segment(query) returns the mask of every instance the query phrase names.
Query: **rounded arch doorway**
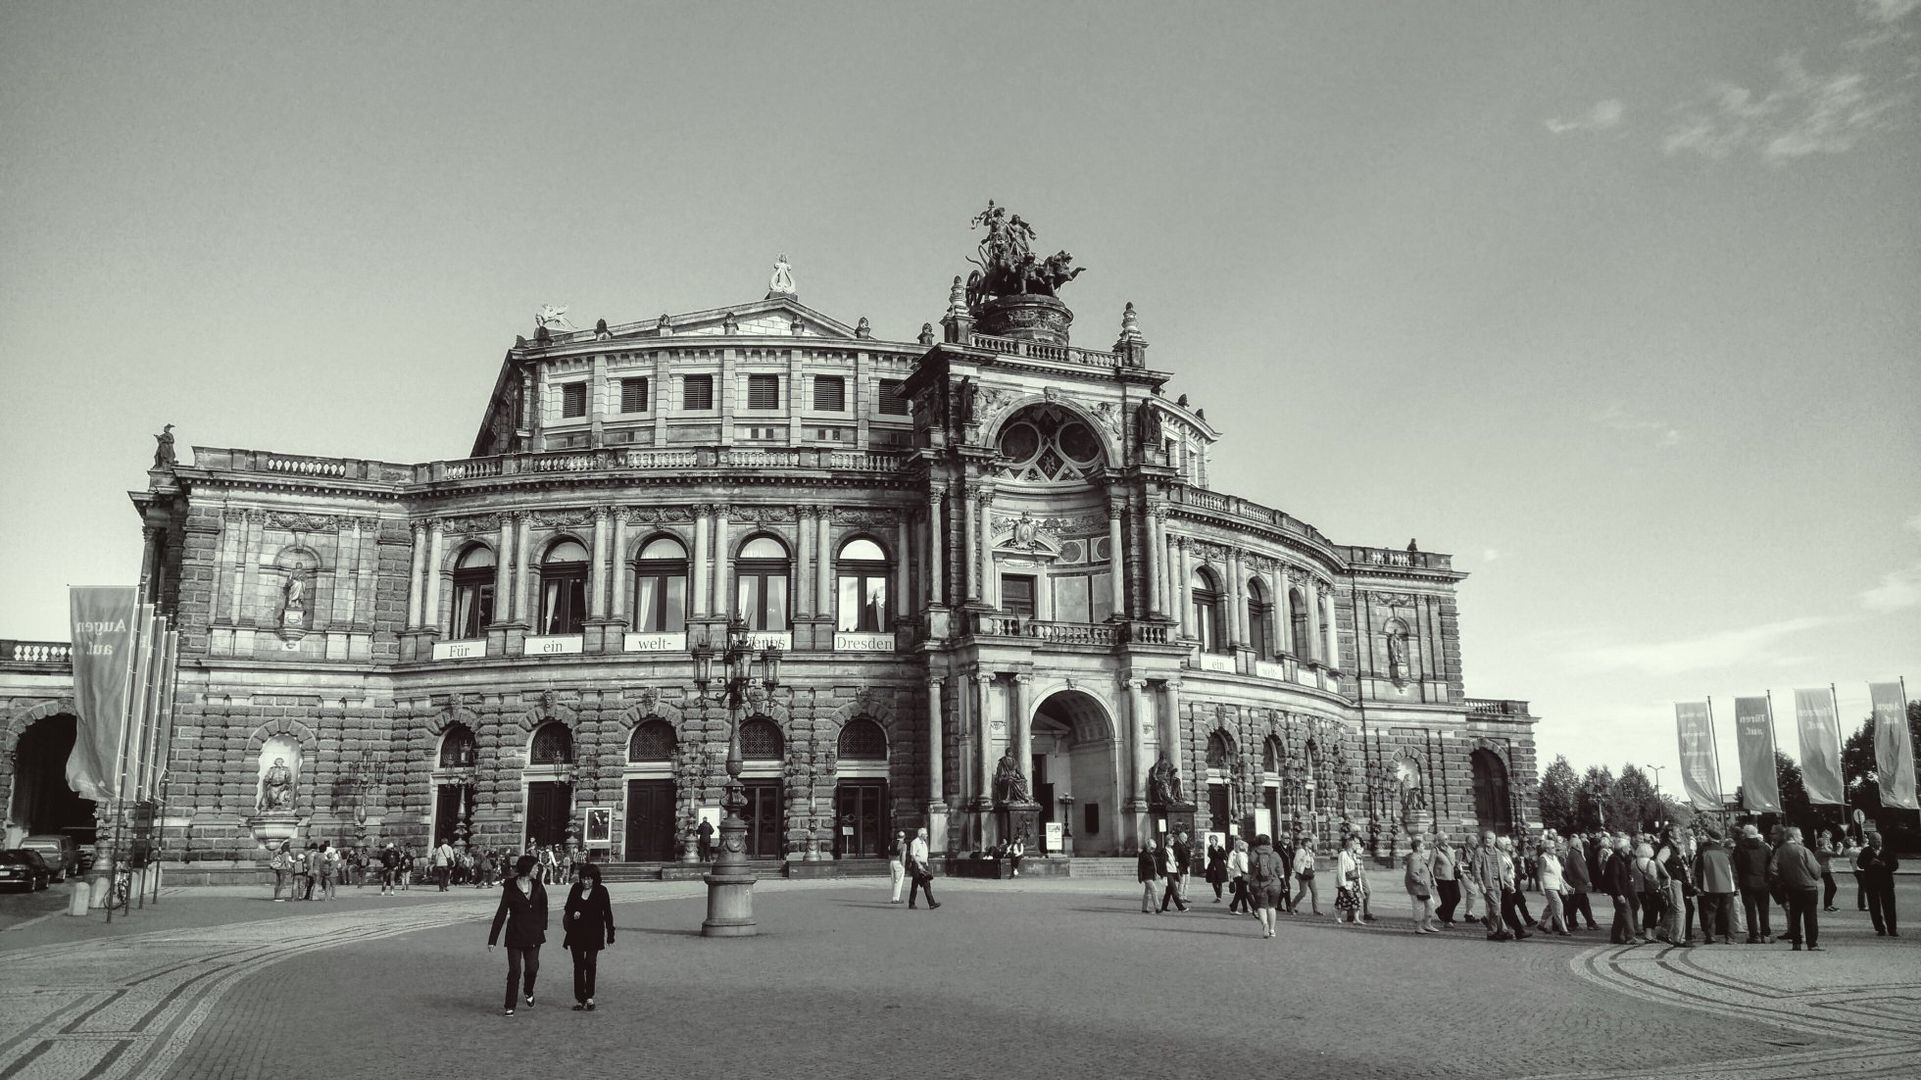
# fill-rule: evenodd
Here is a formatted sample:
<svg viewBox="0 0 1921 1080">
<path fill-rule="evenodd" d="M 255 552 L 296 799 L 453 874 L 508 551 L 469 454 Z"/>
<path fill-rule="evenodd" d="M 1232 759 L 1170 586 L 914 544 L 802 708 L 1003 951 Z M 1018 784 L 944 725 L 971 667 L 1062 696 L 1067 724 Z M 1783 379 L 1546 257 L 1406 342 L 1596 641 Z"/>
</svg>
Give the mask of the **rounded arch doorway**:
<svg viewBox="0 0 1921 1080">
<path fill-rule="evenodd" d="M 1040 701 L 1032 718 L 1030 791 L 1041 808 L 1042 835 L 1050 835 L 1049 825 L 1058 823 L 1067 853 L 1079 855 L 1122 855 L 1127 841 L 1123 825 L 1117 729 L 1105 704 L 1090 694 L 1077 690 L 1058 690 Z"/>
<path fill-rule="evenodd" d="M 11 757 L 11 790 L 7 806 L 8 818 L 19 835 L 4 838 L 13 843 L 27 835 L 58 834 L 70 835 L 82 847 L 96 842 L 95 802 L 81 797 L 66 782 L 66 766 L 77 736 L 77 718 L 69 713 L 60 713 L 30 722 L 17 738 Z"/>
</svg>

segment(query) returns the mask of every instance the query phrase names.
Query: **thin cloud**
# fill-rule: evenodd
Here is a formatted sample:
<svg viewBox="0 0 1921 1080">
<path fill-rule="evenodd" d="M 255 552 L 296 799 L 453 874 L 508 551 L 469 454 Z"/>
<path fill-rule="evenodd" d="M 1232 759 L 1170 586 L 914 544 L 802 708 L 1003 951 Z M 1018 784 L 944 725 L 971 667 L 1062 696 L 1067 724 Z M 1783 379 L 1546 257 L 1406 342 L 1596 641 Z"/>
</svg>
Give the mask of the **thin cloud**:
<svg viewBox="0 0 1921 1080">
<path fill-rule="evenodd" d="M 1860 593 L 1861 605 L 1870 611 L 1883 612 L 1897 611 L 1921 606 L 1921 562 L 1909 567 L 1885 573 L 1879 584 Z"/>
<path fill-rule="evenodd" d="M 1496 549 L 1490 547 L 1484 549 L 1482 554 L 1484 562 L 1490 563 L 1500 558 L 1501 553 Z"/>
<path fill-rule="evenodd" d="M 1798 51 L 1778 58 L 1776 83 L 1764 92 L 1725 82 L 1712 82 L 1704 94 L 1673 109 L 1676 116 L 1663 141 L 1667 155 L 1694 154 L 1716 160 L 1751 151 L 1776 166 L 1816 154 L 1839 154 L 1851 150 L 1867 135 L 1901 125 L 1912 101 L 1908 93 L 1891 88 L 1915 78 L 1915 60 L 1887 47 L 1914 36 L 1906 24 L 1921 11 L 1921 0 L 1858 0 L 1854 15 L 1865 31 L 1845 44 L 1853 55 L 1850 63 L 1824 75 L 1811 72 Z"/>
<path fill-rule="evenodd" d="M 1911 517 L 1904 523 L 1906 528 L 1921 535 L 1921 513 L 1918 513 Z"/>
<path fill-rule="evenodd" d="M 1632 669 L 1650 675 L 1672 675 L 1780 659 L 1773 647 L 1792 637 L 1831 623 L 1826 617 L 1801 617 L 1673 641 L 1609 645 L 1583 649 L 1563 654 L 1562 659 L 1569 664 L 1590 670 Z"/>
<path fill-rule="evenodd" d="M 1592 417 L 1592 422 L 1610 430 L 1653 434 L 1658 446 L 1671 447 L 1679 445 L 1682 441 L 1682 433 L 1664 420 L 1644 418 L 1631 413 L 1618 403 L 1614 403 Z"/>
<path fill-rule="evenodd" d="M 1575 132 L 1601 132 L 1613 130 L 1621 125 L 1625 112 L 1625 105 L 1619 99 L 1607 99 L 1598 102 L 1585 113 L 1572 119 L 1556 117 L 1545 120 L 1545 125 L 1552 134 L 1559 135 Z"/>
</svg>

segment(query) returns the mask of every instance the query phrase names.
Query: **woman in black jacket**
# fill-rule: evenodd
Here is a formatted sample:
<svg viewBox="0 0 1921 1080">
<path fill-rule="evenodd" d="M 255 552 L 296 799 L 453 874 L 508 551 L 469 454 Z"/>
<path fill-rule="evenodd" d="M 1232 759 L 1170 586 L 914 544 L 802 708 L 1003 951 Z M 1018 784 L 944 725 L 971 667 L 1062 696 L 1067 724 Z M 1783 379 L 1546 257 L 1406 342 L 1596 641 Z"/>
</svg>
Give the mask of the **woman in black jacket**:
<svg viewBox="0 0 1921 1080">
<path fill-rule="evenodd" d="M 501 899 L 493 919 L 488 945 L 489 951 L 498 943 L 505 923 L 508 966 L 504 1015 L 515 1015 L 516 991 L 524 972 L 524 1003 L 531 1008 L 535 1003 L 535 984 L 539 968 L 539 949 L 544 942 L 548 916 L 547 892 L 535 876 L 539 861 L 534 855 L 522 855 L 515 864 L 515 875 L 504 884 Z"/>
<path fill-rule="evenodd" d="M 599 866 L 585 862 L 579 866 L 580 880 L 572 887 L 564 908 L 564 946 L 569 949 L 573 960 L 575 1004 L 574 1010 L 593 1011 L 598 951 L 614 942 L 614 929 L 608 892 L 601 883 Z"/>
</svg>

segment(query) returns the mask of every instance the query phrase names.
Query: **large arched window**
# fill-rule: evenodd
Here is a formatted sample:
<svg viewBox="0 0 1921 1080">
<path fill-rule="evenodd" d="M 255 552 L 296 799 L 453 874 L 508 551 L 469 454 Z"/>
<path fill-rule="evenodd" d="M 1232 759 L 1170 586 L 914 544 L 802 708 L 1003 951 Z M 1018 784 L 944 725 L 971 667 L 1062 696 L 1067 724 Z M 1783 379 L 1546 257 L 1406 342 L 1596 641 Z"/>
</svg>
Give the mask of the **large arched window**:
<svg viewBox="0 0 1921 1080">
<path fill-rule="evenodd" d="M 649 541 L 641 550 L 635 563 L 634 629 L 641 632 L 679 632 L 684 630 L 687 611 L 688 562 L 685 548 L 674 538 L 663 536 Z"/>
<path fill-rule="evenodd" d="M 550 721 L 537 728 L 532 737 L 528 763 L 532 766 L 554 766 L 573 763 L 573 739 L 570 731 L 565 724 Z"/>
<path fill-rule="evenodd" d="M 1040 404 L 1023 408 L 1005 424 L 999 437 L 997 471 L 1004 476 L 1027 481 L 1058 481 L 1077 480 L 1098 474 L 1104 464 L 1105 454 L 1101 441 L 1094 431 L 1077 413 L 1056 404 Z"/>
<path fill-rule="evenodd" d="M 1190 584 L 1197 623 L 1196 628 L 1203 652 L 1226 653 L 1228 648 L 1223 628 L 1223 598 L 1218 582 L 1206 568 L 1195 568 Z"/>
<path fill-rule="evenodd" d="M 1308 630 L 1308 617 L 1305 605 L 1305 599 L 1300 589 L 1291 589 L 1288 593 L 1288 614 L 1293 651 L 1296 657 L 1302 660 L 1311 660 L 1313 656 L 1313 649 Z"/>
<path fill-rule="evenodd" d="M 440 769 L 472 768 L 475 764 L 477 752 L 475 737 L 471 729 L 464 724 L 457 723 L 450 726 L 442 736 L 438 760 Z"/>
<path fill-rule="evenodd" d="M 768 535 L 751 537 L 740 549 L 736 565 L 737 593 L 736 616 L 746 621 L 750 631 L 775 632 L 788 630 L 788 582 L 789 566 L 788 551 L 778 539 Z"/>
<path fill-rule="evenodd" d="M 1284 748 L 1279 737 L 1270 735 L 1263 741 L 1262 764 L 1263 772 L 1271 776 L 1279 775 L 1285 756 Z"/>
<path fill-rule="evenodd" d="M 1508 771 L 1506 765 L 1498 755 L 1485 748 L 1474 750 L 1470 757 L 1477 820 L 1481 829 L 1504 834 L 1511 830 L 1512 824 Z"/>
<path fill-rule="evenodd" d="M 784 740 L 777 724 L 765 717 L 752 717 L 741 723 L 740 736 L 743 758 L 752 761 L 779 761 L 783 759 Z"/>
<path fill-rule="evenodd" d="M 838 739 L 838 758 L 843 761 L 886 761 L 888 750 L 886 736 L 881 726 L 869 718 L 857 717 L 847 722 Z"/>
<path fill-rule="evenodd" d="M 1271 624 L 1273 609 L 1271 599 L 1263 582 L 1257 576 L 1247 582 L 1247 621 L 1249 636 L 1249 644 L 1258 659 L 1271 659 L 1274 654 Z"/>
<path fill-rule="evenodd" d="M 575 634 L 581 632 L 586 613 L 586 587 L 588 575 L 588 551 L 576 540 L 565 539 L 552 544 L 541 563 L 541 619 L 539 628 L 541 634 Z"/>
<path fill-rule="evenodd" d="M 647 719 L 637 725 L 630 740 L 628 751 L 628 761 L 633 764 L 671 762 L 677 743 L 676 735 L 671 725 L 664 720 L 657 717 Z"/>
<path fill-rule="evenodd" d="M 453 607 L 451 632 L 454 639 L 473 639 L 483 636 L 485 627 L 494 621 L 496 562 L 493 552 L 484 545 L 473 545 L 459 555 L 452 576 Z M 436 611 L 429 616 L 429 620 L 438 620 Z"/>
<path fill-rule="evenodd" d="M 873 540 L 856 537 L 842 546 L 837 562 L 838 584 L 838 630 L 844 632 L 882 632 L 892 629 L 887 600 L 890 570 L 885 552 Z"/>
</svg>

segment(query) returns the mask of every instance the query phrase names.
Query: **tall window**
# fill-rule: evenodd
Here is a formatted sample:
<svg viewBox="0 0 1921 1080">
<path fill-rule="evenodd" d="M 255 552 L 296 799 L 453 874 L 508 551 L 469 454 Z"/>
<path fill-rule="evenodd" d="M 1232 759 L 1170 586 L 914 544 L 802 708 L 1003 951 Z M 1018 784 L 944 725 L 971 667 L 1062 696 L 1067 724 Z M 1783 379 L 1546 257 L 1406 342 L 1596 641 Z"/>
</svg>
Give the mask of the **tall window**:
<svg viewBox="0 0 1921 1080">
<path fill-rule="evenodd" d="M 685 550 L 676 539 L 662 536 L 648 542 L 640 552 L 635 565 L 635 596 L 634 611 L 635 629 L 642 632 L 678 632 L 684 630 L 687 605 L 688 562 Z"/>
<path fill-rule="evenodd" d="M 1247 584 L 1248 608 L 1247 614 L 1250 644 L 1257 658 L 1268 659 L 1274 655 L 1271 622 L 1273 609 L 1266 588 L 1259 578 L 1251 578 Z"/>
<path fill-rule="evenodd" d="M 1029 575 L 1001 575 L 1001 607 L 1010 614 L 1029 619 L 1036 617 L 1036 605 L 1035 598 L 1036 578 Z"/>
<path fill-rule="evenodd" d="M 643 377 L 621 379 L 621 413 L 639 413 L 648 411 L 649 391 L 648 379 Z"/>
<path fill-rule="evenodd" d="M 587 410 L 587 387 L 585 383 L 576 382 L 562 385 L 561 412 L 563 418 L 585 417 Z"/>
<path fill-rule="evenodd" d="M 813 409 L 817 411 L 842 411 L 846 410 L 845 391 L 845 378 L 838 376 L 815 376 L 813 380 Z"/>
<path fill-rule="evenodd" d="M 682 376 L 682 409 L 690 411 L 709 411 L 714 408 L 713 393 L 713 376 L 708 374 Z"/>
<path fill-rule="evenodd" d="M 1262 766 L 1264 774 L 1277 775 L 1281 772 L 1281 765 L 1284 759 L 1284 750 L 1278 737 L 1270 735 L 1263 741 L 1263 759 Z"/>
<path fill-rule="evenodd" d="M 879 413 L 886 415 L 908 415 L 910 411 L 910 403 L 901 393 L 902 380 L 879 380 L 877 396 Z"/>
<path fill-rule="evenodd" d="M 1303 593 L 1296 588 L 1288 591 L 1288 614 L 1294 654 L 1300 659 L 1310 661 L 1313 657 L 1313 650 L 1308 631 L 1308 618 Z"/>
<path fill-rule="evenodd" d="M 847 542 L 841 549 L 837 563 L 838 581 L 838 630 L 845 632 L 883 632 L 892 628 L 887 604 L 889 569 L 885 554 L 877 544 L 865 538 L 857 538 Z"/>
<path fill-rule="evenodd" d="M 771 410 L 779 408 L 779 376 L 773 375 L 752 374 L 748 376 L 748 395 L 747 408 L 757 410 Z"/>
<path fill-rule="evenodd" d="M 1194 572 L 1190 584 L 1202 651 L 1222 654 L 1227 651 L 1227 644 L 1223 630 L 1223 597 L 1217 581 L 1205 568 L 1197 568 Z"/>
<path fill-rule="evenodd" d="M 453 589 L 453 614 L 451 632 L 455 639 L 469 639 L 482 637 L 485 627 L 494 621 L 495 558 L 491 550 L 476 544 L 458 557 L 452 577 Z"/>
<path fill-rule="evenodd" d="M 788 627 L 788 581 L 789 565 L 787 549 L 774 537 L 763 535 L 750 539 L 740 550 L 736 565 L 737 596 L 736 615 L 745 620 L 751 630 L 770 632 L 785 631 Z"/>
<path fill-rule="evenodd" d="M 541 565 L 541 611 L 540 632 L 544 634 L 573 634 L 581 632 L 586 613 L 586 586 L 588 574 L 588 552 L 579 542 L 563 539 L 550 547 Z"/>
</svg>

